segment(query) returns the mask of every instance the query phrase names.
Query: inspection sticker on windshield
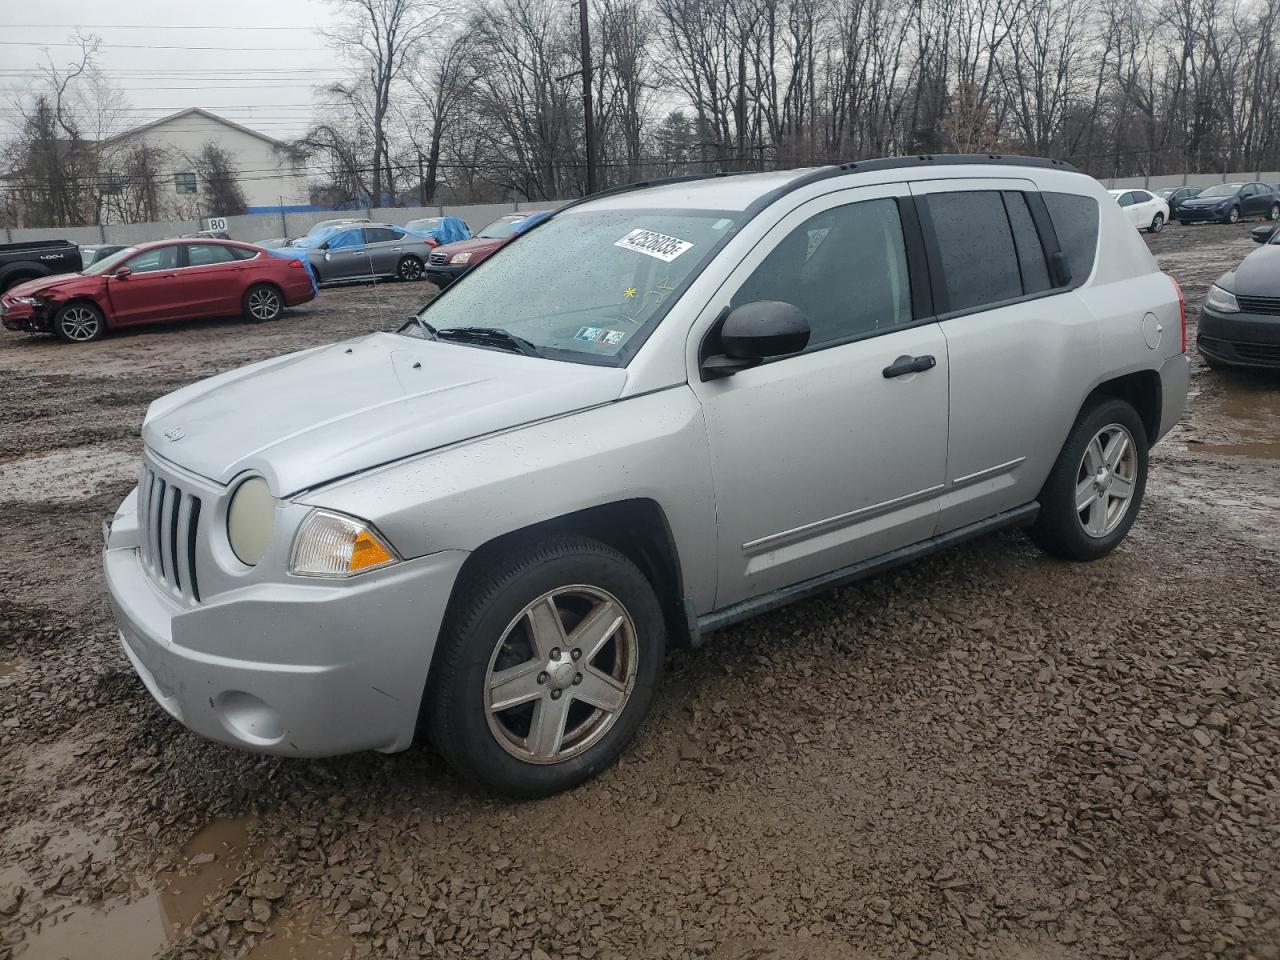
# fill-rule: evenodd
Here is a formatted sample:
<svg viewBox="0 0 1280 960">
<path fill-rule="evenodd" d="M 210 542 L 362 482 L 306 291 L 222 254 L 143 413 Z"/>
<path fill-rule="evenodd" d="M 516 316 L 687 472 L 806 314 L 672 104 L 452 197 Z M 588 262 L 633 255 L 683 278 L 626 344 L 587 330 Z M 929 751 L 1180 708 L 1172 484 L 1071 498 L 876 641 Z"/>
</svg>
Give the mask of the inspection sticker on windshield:
<svg viewBox="0 0 1280 960">
<path fill-rule="evenodd" d="M 614 243 L 615 246 L 630 250 L 657 258 L 666 262 L 671 262 L 694 245 L 694 243 L 647 230 L 638 228 Z"/>
<path fill-rule="evenodd" d="M 626 336 L 626 332 L 604 328 L 583 326 L 575 333 L 574 338 L 582 341 L 613 346 L 620 344 Z"/>
</svg>

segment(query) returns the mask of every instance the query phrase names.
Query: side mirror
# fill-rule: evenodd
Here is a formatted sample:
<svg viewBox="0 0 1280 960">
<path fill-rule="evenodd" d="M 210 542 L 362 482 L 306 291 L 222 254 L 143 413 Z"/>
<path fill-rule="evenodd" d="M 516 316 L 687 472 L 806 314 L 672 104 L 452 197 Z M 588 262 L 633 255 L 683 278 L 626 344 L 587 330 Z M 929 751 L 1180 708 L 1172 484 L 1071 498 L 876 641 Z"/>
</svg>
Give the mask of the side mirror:
<svg viewBox="0 0 1280 960">
<path fill-rule="evenodd" d="M 114 276 L 118 279 L 126 279 L 132 275 L 132 269 L 127 266 L 123 266 L 114 271 Z"/>
<path fill-rule="evenodd" d="M 808 345 L 811 331 L 807 318 L 795 305 L 781 301 L 756 301 L 731 309 L 704 342 L 704 355 L 701 361 L 702 380 L 725 377 L 757 365 L 766 359 L 798 353 Z"/>
</svg>

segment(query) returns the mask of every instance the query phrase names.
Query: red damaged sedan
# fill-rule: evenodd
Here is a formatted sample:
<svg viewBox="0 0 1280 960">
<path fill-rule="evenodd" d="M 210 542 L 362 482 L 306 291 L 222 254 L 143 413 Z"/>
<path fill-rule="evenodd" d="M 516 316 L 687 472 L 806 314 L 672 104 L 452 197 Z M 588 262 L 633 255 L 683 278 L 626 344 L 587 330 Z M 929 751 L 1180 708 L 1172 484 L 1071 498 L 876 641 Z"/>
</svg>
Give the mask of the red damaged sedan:
<svg viewBox="0 0 1280 960">
<path fill-rule="evenodd" d="M 56 275 L 19 284 L 0 297 L 0 321 L 9 330 L 54 333 L 67 342 L 87 342 L 100 338 L 109 329 L 175 320 L 241 315 L 257 322 L 277 319 L 285 308 L 311 301 L 316 295 L 316 285 L 304 260 L 274 256 L 262 248 L 241 243 L 203 239 L 162 241 L 127 248 L 91 265 L 79 274 Z"/>
</svg>

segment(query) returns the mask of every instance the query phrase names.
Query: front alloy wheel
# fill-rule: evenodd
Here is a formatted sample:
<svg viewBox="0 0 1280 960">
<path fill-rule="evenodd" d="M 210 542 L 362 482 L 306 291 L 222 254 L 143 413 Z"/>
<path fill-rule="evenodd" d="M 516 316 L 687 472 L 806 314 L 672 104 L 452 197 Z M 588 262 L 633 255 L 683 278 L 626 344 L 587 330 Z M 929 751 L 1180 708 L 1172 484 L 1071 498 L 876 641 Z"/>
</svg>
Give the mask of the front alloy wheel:
<svg viewBox="0 0 1280 960">
<path fill-rule="evenodd" d="M 1240 221 L 1240 212 L 1239 208 L 1233 206 L 1229 212 L 1228 217 L 1228 223 L 1235 224 Z"/>
<path fill-rule="evenodd" d="M 1272 205 L 1268 213 L 1268 221 L 1275 221 L 1280 220 L 1280 203 Z"/>
<path fill-rule="evenodd" d="M 574 585 L 548 592 L 525 607 L 506 630 L 493 651 L 486 676 L 486 705 L 489 729 L 500 746 L 514 757 L 530 763 L 555 763 L 580 754 L 602 738 L 622 714 L 634 688 L 638 652 L 635 626 L 629 613 L 616 598 L 594 586 Z"/>
<path fill-rule="evenodd" d="M 1124 519 L 1133 500 L 1137 467 L 1136 448 L 1129 430 L 1119 423 L 1111 423 L 1098 431 L 1086 448 L 1077 470 L 1076 489 L 1076 513 L 1084 530 L 1091 538 L 1103 538 L 1113 532 Z"/>
<path fill-rule="evenodd" d="M 565 790 L 603 771 L 617 758 L 643 722 L 662 671 L 666 624 L 652 584 L 631 559 L 607 544 L 578 535 L 550 534 L 509 542 L 470 562 L 460 579 L 441 630 L 424 697 L 423 720 L 432 741 L 454 769 L 472 781 L 511 797 L 534 798 Z"/>
<path fill-rule="evenodd" d="M 54 318 L 54 328 L 57 335 L 66 342 L 83 343 L 99 339 L 105 331 L 105 323 L 102 313 L 95 307 L 86 303 L 71 303 L 60 309 Z"/>
</svg>

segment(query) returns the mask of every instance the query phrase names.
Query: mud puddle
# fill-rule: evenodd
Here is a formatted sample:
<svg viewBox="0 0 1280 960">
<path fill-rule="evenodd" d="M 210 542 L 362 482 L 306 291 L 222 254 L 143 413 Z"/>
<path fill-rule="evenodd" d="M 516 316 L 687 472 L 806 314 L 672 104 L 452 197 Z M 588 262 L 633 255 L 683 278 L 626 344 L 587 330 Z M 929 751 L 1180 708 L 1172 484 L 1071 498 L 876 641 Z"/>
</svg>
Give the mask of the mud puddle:
<svg viewBox="0 0 1280 960">
<path fill-rule="evenodd" d="M 256 821 L 251 818 L 214 821 L 197 833 L 182 849 L 182 862 L 176 872 L 158 875 L 149 893 L 135 900 L 111 902 L 98 906 L 53 904 L 39 923 L 39 931 L 28 942 L 29 948 L 23 955 L 31 960 L 98 960 L 105 957 L 151 958 L 184 934 L 212 898 L 222 895 L 241 874 L 250 858 L 262 853 L 250 846 L 250 832 Z"/>
<path fill-rule="evenodd" d="M 17 666 L 13 664 L 0 663 L 0 677 L 4 677 L 12 674 L 17 671 Z"/>
<path fill-rule="evenodd" d="M 1194 402 L 1194 417 L 1201 426 L 1196 436 L 1187 440 L 1188 452 L 1280 460 L 1280 377 L 1268 377 L 1235 372 L 1211 372 Z"/>
</svg>

